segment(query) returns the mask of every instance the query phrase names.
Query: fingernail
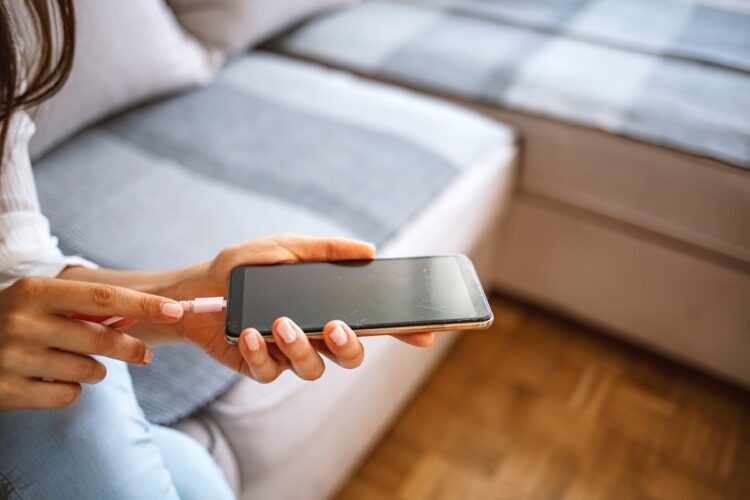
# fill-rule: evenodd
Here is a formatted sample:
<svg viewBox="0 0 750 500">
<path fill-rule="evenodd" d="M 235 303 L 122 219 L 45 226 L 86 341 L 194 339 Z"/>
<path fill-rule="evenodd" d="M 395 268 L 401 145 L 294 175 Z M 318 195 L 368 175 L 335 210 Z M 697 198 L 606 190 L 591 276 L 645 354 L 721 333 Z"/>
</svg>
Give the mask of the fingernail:
<svg viewBox="0 0 750 500">
<path fill-rule="evenodd" d="M 341 325 L 337 325 L 334 330 L 330 333 L 329 338 L 338 346 L 343 346 L 348 340 L 348 336 L 346 332 Z"/>
<path fill-rule="evenodd" d="M 143 364 L 147 365 L 151 362 L 154 356 L 152 351 L 151 350 L 147 348 L 145 351 L 143 359 Z"/>
<path fill-rule="evenodd" d="M 251 351 L 257 351 L 260 347 L 260 343 L 257 335 L 254 331 L 250 330 L 244 337 L 245 343 L 247 348 Z"/>
<path fill-rule="evenodd" d="M 297 333 L 292 325 L 290 320 L 284 318 L 279 324 L 278 328 L 278 332 L 282 339 L 287 343 L 292 343 L 296 339 Z"/>
<path fill-rule="evenodd" d="M 166 316 L 174 318 L 179 318 L 183 315 L 183 310 L 182 306 L 178 303 L 172 303 L 166 302 L 161 305 L 161 312 Z"/>
</svg>

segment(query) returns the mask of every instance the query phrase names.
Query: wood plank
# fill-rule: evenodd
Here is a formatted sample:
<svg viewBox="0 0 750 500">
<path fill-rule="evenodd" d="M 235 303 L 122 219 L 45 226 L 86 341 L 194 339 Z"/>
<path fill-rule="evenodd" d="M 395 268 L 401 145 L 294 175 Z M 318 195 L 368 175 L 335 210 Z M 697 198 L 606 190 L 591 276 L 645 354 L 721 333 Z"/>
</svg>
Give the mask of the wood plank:
<svg viewBox="0 0 750 500">
<path fill-rule="evenodd" d="M 675 499 L 750 498 L 750 393 L 716 379 L 530 305 L 497 296 L 491 302 L 497 320 L 490 331 L 466 333 L 350 481 L 339 491 L 339 499 L 532 499 Z"/>
</svg>

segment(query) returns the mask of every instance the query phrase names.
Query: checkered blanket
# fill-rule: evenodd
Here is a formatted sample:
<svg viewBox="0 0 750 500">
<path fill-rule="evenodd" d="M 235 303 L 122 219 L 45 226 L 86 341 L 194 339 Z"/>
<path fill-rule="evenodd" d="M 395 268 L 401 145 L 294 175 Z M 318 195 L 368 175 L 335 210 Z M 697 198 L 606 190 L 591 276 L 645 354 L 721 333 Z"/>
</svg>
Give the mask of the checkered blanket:
<svg viewBox="0 0 750 500">
<path fill-rule="evenodd" d="M 750 9 L 732 11 L 692 3 L 663 0 L 414 0 L 397 2 L 370 1 L 313 20 L 274 43 L 277 50 L 346 67 L 371 75 L 486 104 L 556 118 L 750 168 Z"/>
</svg>

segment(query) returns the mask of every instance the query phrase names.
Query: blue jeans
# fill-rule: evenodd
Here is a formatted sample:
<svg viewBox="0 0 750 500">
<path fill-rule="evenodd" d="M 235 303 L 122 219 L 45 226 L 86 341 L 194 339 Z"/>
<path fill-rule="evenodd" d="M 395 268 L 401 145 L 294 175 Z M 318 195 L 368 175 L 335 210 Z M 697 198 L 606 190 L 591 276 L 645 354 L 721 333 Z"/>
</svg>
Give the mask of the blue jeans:
<svg viewBox="0 0 750 500">
<path fill-rule="evenodd" d="M 17 498 L 26 500 L 54 498 L 65 499 L 230 499 L 234 496 L 219 468 L 203 447 L 187 435 L 169 428 L 148 423 L 136 401 L 127 367 L 122 362 L 99 358 L 107 367 L 107 377 L 100 384 L 84 386 L 82 395 L 74 405 L 60 410 L 31 410 L 0 412 L 0 499 Z"/>
</svg>

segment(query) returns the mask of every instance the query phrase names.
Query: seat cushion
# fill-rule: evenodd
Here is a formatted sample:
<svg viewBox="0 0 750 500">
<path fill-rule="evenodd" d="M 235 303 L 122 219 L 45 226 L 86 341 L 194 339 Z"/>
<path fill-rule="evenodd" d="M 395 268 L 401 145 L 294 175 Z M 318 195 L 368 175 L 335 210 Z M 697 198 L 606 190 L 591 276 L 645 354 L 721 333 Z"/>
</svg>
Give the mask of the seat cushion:
<svg viewBox="0 0 750 500">
<path fill-rule="evenodd" d="M 382 244 L 393 238 L 443 191 L 492 151 L 514 151 L 515 134 L 506 126 L 428 98 L 267 53 L 255 53 L 239 59 L 223 71 L 214 85 L 130 111 L 84 132 L 34 165 L 41 203 L 64 250 L 115 268 L 160 269 L 186 265 L 211 258 L 224 246 L 270 233 L 287 232 L 356 237 Z M 236 381 L 236 376 L 208 359 L 193 346 L 180 345 L 157 348 L 154 362 L 145 369 L 132 370 L 136 391 L 148 418 L 158 423 L 172 423 L 206 404 Z"/>
<path fill-rule="evenodd" d="M 670 1 L 595 0 L 531 1 L 412 0 L 399 2 L 373 1 L 317 18 L 279 40 L 274 47 L 283 52 L 338 65 L 433 91 L 562 120 L 717 159 L 750 169 L 750 14 Z"/>
</svg>

